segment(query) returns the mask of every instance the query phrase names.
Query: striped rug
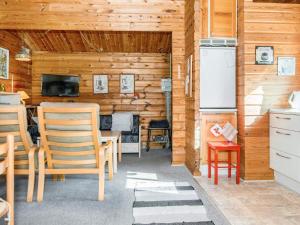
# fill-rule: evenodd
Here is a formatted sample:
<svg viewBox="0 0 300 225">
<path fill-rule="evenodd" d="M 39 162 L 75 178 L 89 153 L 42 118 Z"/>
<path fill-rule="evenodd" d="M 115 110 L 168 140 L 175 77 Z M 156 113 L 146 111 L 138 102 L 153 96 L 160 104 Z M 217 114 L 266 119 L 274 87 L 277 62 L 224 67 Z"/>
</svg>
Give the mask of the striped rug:
<svg viewBox="0 0 300 225">
<path fill-rule="evenodd" d="M 138 183 L 135 188 L 135 201 L 133 204 L 134 225 L 214 225 L 214 223 L 208 218 L 206 210 L 201 200 L 192 186 L 186 182 L 150 182 L 148 183 Z"/>
</svg>

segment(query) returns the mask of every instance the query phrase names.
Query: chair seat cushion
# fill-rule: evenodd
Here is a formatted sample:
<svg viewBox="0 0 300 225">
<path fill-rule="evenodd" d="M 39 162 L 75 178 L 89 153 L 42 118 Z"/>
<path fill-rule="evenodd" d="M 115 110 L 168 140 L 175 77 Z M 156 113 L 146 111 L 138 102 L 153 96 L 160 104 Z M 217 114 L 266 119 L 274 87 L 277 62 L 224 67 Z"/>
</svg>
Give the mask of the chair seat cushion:
<svg viewBox="0 0 300 225">
<path fill-rule="evenodd" d="M 169 122 L 166 120 L 151 120 L 149 124 L 149 128 L 169 128 Z"/>
<path fill-rule="evenodd" d="M 133 120 L 133 114 L 130 112 L 119 112 L 117 113 L 113 113 L 112 116 L 112 126 L 111 130 L 114 131 L 130 131 L 132 130 Z"/>
<path fill-rule="evenodd" d="M 138 143 L 139 141 L 139 135 L 137 134 L 132 134 L 132 132 L 128 131 L 122 131 L 122 143 Z"/>
<path fill-rule="evenodd" d="M 20 105 L 21 98 L 20 94 L 16 93 L 7 93 L 3 94 L 0 94 L 0 104 L 16 105 Z"/>
<path fill-rule="evenodd" d="M 100 130 L 106 131 L 111 130 L 112 124 L 112 116 L 110 115 L 100 115 Z"/>
</svg>

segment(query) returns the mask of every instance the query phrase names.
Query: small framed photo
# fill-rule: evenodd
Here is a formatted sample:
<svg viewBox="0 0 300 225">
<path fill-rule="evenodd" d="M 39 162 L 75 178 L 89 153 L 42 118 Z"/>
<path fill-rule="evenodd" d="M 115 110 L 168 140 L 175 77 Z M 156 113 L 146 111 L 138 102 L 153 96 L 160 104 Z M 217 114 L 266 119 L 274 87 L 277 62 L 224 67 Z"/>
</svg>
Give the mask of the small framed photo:
<svg viewBox="0 0 300 225">
<path fill-rule="evenodd" d="M 94 75 L 93 80 L 94 78 L 94 94 L 104 94 L 108 93 L 108 75 Z"/>
<path fill-rule="evenodd" d="M 134 93 L 135 89 L 135 78 L 134 74 L 121 74 L 120 79 L 120 93 L 125 94 L 129 94 Z"/>
<path fill-rule="evenodd" d="M 294 57 L 278 57 L 278 75 L 281 76 L 294 76 L 296 73 L 296 58 Z"/>
<path fill-rule="evenodd" d="M 256 64 L 259 65 L 270 65 L 274 64 L 274 50 L 273 46 L 256 46 Z"/>
<path fill-rule="evenodd" d="M 8 79 L 9 77 L 9 50 L 4 48 L 0 48 L 0 78 L 3 79 Z"/>
</svg>

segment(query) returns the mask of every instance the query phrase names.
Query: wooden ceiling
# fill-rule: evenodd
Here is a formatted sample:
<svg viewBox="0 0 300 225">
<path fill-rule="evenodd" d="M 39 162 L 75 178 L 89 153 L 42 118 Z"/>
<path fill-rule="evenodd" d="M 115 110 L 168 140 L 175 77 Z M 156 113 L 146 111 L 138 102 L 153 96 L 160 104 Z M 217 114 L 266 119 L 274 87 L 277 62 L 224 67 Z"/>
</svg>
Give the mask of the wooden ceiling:
<svg viewBox="0 0 300 225">
<path fill-rule="evenodd" d="M 34 30 L 26 31 L 28 30 L 18 31 L 16 30 L 11 32 L 23 39 L 26 44 L 33 51 L 65 52 L 69 53 L 72 52 L 122 52 L 131 53 L 135 52 L 148 53 L 171 53 L 171 41 L 172 43 L 171 33 L 167 32 L 124 32 L 94 31 L 38 31 Z"/>
<path fill-rule="evenodd" d="M 300 0 L 253 0 L 254 2 L 269 3 L 287 3 L 300 4 Z"/>
</svg>

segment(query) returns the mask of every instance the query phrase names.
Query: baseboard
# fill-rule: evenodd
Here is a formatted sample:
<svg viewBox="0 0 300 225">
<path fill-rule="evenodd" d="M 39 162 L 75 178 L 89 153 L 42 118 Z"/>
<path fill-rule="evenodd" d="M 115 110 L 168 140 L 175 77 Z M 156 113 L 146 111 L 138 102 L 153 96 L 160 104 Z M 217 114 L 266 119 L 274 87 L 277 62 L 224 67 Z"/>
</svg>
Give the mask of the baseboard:
<svg viewBox="0 0 300 225">
<path fill-rule="evenodd" d="M 282 174 L 275 171 L 274 173 L 275 177 L 275 180 L 280 184 L 300 194 L 300 182 L 298 182 Z"/>
<path fill-rule="evenodd" d="M 201 176 L 207 176 L 208 174 L 208 165 L 202 165 L 201 164 L 200 169 Z M 218 171 L 219 175 L 228 175 L 228 169 L 226 168 L 219 168 Z M 236 169 L 234 168 L 232 168 L 232 175 L 235 175 L 236 173 Z M 223 164 L 221 163 L 218 165 L 223 166 L 227 165 L 228 164 Z M 213 167 L 212 169 L 212 174 L 214 174 Z"/>
</svg>

